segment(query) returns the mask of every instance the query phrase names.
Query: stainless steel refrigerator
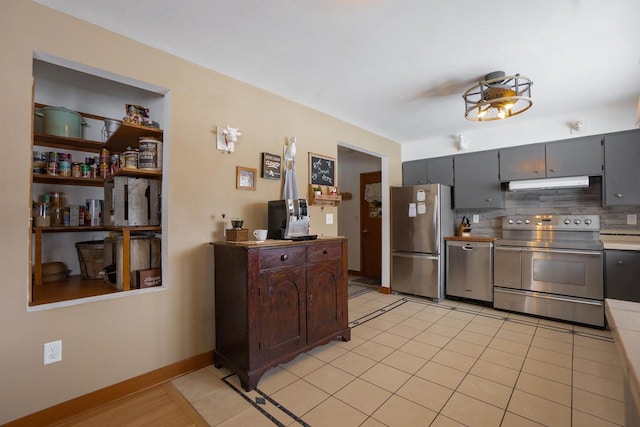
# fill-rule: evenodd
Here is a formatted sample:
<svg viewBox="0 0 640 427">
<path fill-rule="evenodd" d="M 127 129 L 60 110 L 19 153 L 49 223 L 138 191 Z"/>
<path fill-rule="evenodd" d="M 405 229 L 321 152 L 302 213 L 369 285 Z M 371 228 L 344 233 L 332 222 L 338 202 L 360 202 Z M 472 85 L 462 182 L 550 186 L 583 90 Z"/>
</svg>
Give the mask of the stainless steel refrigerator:
<svg viewBox="0 0 640 427">
<path fill-rule="evenodd" d="M 392 245 L 391 290 L 426 297 L 438 301 L 444 298 L 445 252 L 444 237 L 454 235 L 454 213 L 451 207 L 451 187 L 438 184 L 398 187 L 391 187 L 391 237 Z"/>
</svg>

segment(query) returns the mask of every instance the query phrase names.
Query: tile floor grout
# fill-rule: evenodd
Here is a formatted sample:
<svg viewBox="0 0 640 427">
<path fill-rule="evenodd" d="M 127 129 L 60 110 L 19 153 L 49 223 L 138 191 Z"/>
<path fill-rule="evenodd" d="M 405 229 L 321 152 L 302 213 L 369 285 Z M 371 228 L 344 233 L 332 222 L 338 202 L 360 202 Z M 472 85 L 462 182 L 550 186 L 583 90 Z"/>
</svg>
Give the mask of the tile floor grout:
<svg viewBox="0 0 640 427">
<path fill-rule="evenodd" d="M 578 326 L 560 324 L 564 327 L 543 323 L 545 319 L 529 318 L 505 312 L 489 313 L 492 308 L 472 305 L 465 302 L 445 300 L 441 304 L 406 296 L 385 295 L 375 292 L 359 294 L 349 300 L 350 317 L 355 317 L 349 323 L 352 328 L 352 341 L 344 343 L 335 341 L 319 348 L 313 350 L 291 361 L 271 369 L 261 380 L 255 392 L 277 404 L 278 400 L 273 396 L 279 393 L 280 398 L 285 399 L 283 409 L 289 409 L 291 414 L 298 414 L 290 417 L 289 423 L 298 423 L 304 425 L 317 425 L 308 421 L 317 419 L 316 414 L 337 401 L 341 410 L 346 411 L 358 419 L 353 425 L 374 426 L 384 422 L 391 407 L 404 405 L 408 408 L 433 416 L 428 425 L 473 425 L 473 420 L 464 420 L 465 414 L 450 412 L 462 399 L 485 408 L 489 406 L 495 414 L 501 412 L 499 422 L 493 424 L 500 426 L 531 425 L 545 425 L 539 415 L 545 414 L 521 414 L 514 412 L 521 396 L 526 396 L 528 400 L 534 399 L 541 405 L 552 407 L 559 405 L 564 412 L 568 411 L 568 422 L 559 425 L 580 425 L 585 420 L 593 422 L 612 423 L 606 425 L 620 425 L 620 414 L 614 412 L 614 421 L 581 411 L 575 407 L 576 379 L 576 360 L 576 347 L 589 349 L 576 344 L 576 336 L 604 344 L 603 348 L 610 348 L 606 345 L 614 343 L 608 331 L 587 331 L 577 330 Z M 209 420 L 206 413 L 200 412 L 212 425 L 222 425 L 226 426 L 243 425 L 245 418 L 236 417 L 249 417 L 252 409 L 271 425 L 290 425 L 282 423 L 274 416 L 270 419 L 254 410 L 260 407 L 241 390 L 235 376 L 226 371 L 208 367 L 214 371 L 221 371 L 216 374 L 218 382 L 222 375 L 227 386 L 238 390 L 252 407 L 243 412 L 227 417 L 222 420 L 215 419 Z M 449 393 L 445 400 L 439 404 L 439 409 L 435 410 L 421 402 L 418 396 L 404 397 L 405 391 L 411 388 L 413 382 L 444 389 L 445 393 Z M 370 391 L 382 391 L 386 397 L 378 402 L 374 408 L 369 407 L 366 411 L 353 400 L 345 401 L 347 392 L 355 386 L 356 381 L 364 381 Z M 315 403 L 298 413 L 295 408 L 297 401 L 288 399 L 284 391 L 290 387 L 300 388 L 300 379 L 308 386 L 318 391 L 321 396 Z M 523 384 L 528 376 L 541 383 L 548 384 L 561 390 L 568 386 L 568 406 L 551 400 L 541 391 L 535 390 L 539 395 L 533 394 L 525 385 L 518 387 L 522 378 Z M 466 387 L 476 379 L 483 385 L 492 385 L 495 389 L 510 388 L 507 399 L 502 404 L 496 399 L 483 396 L 484 400 L 478 398 L 472 384 L 469 392 Z M 438 364 L 432 368 L 460 373 L 461 377 L 454 388 L 438 383 L 426 373 L 419 374 L 430 364 Z M 330 392 L 317 383 L 317 378 L 309 376 L 323 368 L 344 376 L 349 379 Z M 524 355 L 515 354 L 503 349 L 490 347 L 493 342 L 497 347 L 499 340 L 508 341 L 498 335 L 508 337 L 528 336 L 528 343 Z M 557 378 L 551 379 L 536 373 L 524 371 L 526 362 L 530 359 L 540 366 L 550 365 L 559 372 L 567 371 L 569 385 Z M 404 376 L 393 387 L 385 388 L 364 375 L 375 370 L 393 370 Z M 358 374 L 346 369 L 335 365 L 336 361 L 347 355 L 356 356 L 367 361 L 368 367 Z M 498 381 L 501 377 L 478 376 L 474 368 L 481 370 L 484 364 L 491 365 L 494 370 L 507 372 L 516 371 L 515 378 L 510 381 L 513 385 L 507 385 Z M 397 353 L 397 357 L 411 356 L 419 361 L 409 371 L 403 370 L 403 366 L 393 367 L 387 359 Z M 425 358 L 402 350 L 408 343 L 417 343 L 435 348 L 430 356 Z M 198 410 L 203 396 L 191 396 L 186 380 L 177 379 L 173 383 Z M 487 325 L 486 331 L 493 330 L 490 335 L 465 329 L 479 318 L 486 320 L 492 320 L 500 324 L 496 327 Z M 459 367 L 440 364 L 440 358 L 434 360 L 440 353 L 442 358 L 464 356 L 459 360 L 472 360 L 464 371 Z M 491 359 L 490 354 L 494 352 L 519 360 L 517 369 L 506 366 Z M 427 332 L 438 335 L 440 345 L 435 341 L 431 344 L 415 340 L 417 336 Z M 380 346 L 382 351 L 390 351 L 383 356 L 375 358 L 360 347 L 369 343 L 374 350 Z M 617 386 L 622 387 L 622 382 L 587 373 L 582 373 L 593 381 L 611 381 L 617 394 Z M 298 363 L 304 363 L 309 361 L 318 362 L 311 369 L 302 373 L 290 371 Z M 568 368 L 545 360 L 539 360 L 529 355 L 539 357 L 555 357 L 570 361 Z M 570 345 L 570 354 L 556 352 L 543 346 L 556 344 Z M 614 397 L 598 394 L 588 390 L 583 390 L 584 394 L 589 393 L 604 402 L 613 401 L 624 404 Z M 284 385 L 269 391 L 271 384 L 278 375 L 282 377 L 291 376 Z M 420 320 L 425 327 L 421 330 L 402 324 L 409 319 Z M 439 326 L 457 330 L 452 336 L 439 335 L 436 331 L 444 333 L 447 329 L 428 331 L 435 325 Z M 558 332 L 570 339 L 570 343 L 549 338 Z M 615 372 L 617 367 L 598 360 L 584 359 L 586 361 L 606 365 Z M 326 351 L 333 351 L 340 354 L 334 357 L 317 358 Z M 478 347 L 479 354 L 472 356 L 461 351 Z M 411 328 L 410 334 L 417 332 L 411 338 L 399 333 L 407 328 Z M 617 361 L 617 354 L 612 351 L 599 350 Z M 396 346 L 384 345 L 390 342 L 383 339 L 397 339 L 400 344 Z M 530 334 L 508 329 L 512 327 L 516 329 L 522 327 L 524 331 L 530 329 Z M 412 317 L 423 312 L 429 320 Z M 390 314 L 396 314 L 394 322 L 386 321 Z M 474 328 L 482 329 L 483 323 L 475 322 Z M 460 314 L 462 318 L 451 316 L 441 323 L 444 318 L 453 314 Z M 471 335 L 479 339 L 475 342 L 467 341 Z M 392 333 L 390 330 L 400 325 L 404 326 Z M 230 381 L 235 377 L 237 387 Z M 437 310 L 437 313 L 427 312 L 425 310 Z M 323 416 L 330 420 L 330 413 Z M 531 352 L 541 351 L 539 356 Z M 364 326 L 372 330 L 359 329 Z M 373 341 L 376 337 L 383 342 Z M 476 343 L 487 342 L 484 346 Z M 372 335 L 367 338 L 360 335 Z M 262 385 L 268 389 L 262 391 Z M 395 421 L 392 416 L 389 422 Z M 462 421 L 467 421 L 472 424 L 466 424 Z M 510 325 L 505 330 L 504 325 Z M 481 359 L 486 354 L 487 359 Z M 455 343 L 448 347 L 455 339 Z M 360 349 L 360 353 L 354 350 Z M 340 393 L 341 398 L 336 396 Z"/>
</svg>

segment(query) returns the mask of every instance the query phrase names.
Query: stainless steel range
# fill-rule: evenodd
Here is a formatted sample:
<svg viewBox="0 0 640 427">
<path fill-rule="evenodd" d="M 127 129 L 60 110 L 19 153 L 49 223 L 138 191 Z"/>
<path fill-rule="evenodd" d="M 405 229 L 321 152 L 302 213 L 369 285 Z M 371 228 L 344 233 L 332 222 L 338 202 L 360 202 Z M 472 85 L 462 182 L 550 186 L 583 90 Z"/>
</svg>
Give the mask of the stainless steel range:
<svg viewBox="0 0 640 427">
<path fill-rule="evenodd" d="M 502 238 L 495 241 L 494 254 L 494 308 L 502 309 L 602 327 L 604 326 L 603 245 L 599 238 L 600 221 L 598 215 L 515 215 L 502 218 Z"/>
</svg>

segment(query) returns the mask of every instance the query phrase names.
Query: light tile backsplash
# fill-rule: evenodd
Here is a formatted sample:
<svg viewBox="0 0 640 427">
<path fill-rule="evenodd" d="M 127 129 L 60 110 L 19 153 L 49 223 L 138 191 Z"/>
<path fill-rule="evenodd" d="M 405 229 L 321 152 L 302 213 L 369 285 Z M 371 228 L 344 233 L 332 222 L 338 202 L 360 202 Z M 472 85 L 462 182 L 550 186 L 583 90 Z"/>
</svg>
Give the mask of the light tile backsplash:
<svg viewBox="0 0 640 427">
<path fill-rule="evenodd" d="M 484 235 L 501 237 L 501 221 L 503 216 L 519 214 L 591 214 L 600 215 L 601 229 L 621 229 L 640 230 L 639 225 L 627 225 L 627 214 L 640 214 L 640 206 L 602 206 L 602 177 L 590 177 L 590 185 L 586 188 L 544 190 L 517 192 L 505 191 L 505 209 L 456 209 L 455 214 L 455 223 L 459 224 L 464 216 L 472 218 L 474 214 L 479 216 L 479 223 L 471 223 L 472 235 Z"/>
</svg>

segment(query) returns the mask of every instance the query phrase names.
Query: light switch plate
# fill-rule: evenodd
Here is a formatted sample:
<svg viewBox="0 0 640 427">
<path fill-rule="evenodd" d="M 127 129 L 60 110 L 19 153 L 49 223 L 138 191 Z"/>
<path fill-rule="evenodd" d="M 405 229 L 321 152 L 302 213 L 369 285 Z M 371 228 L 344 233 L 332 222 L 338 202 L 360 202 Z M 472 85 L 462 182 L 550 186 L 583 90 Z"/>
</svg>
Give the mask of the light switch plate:
<svg viewBox="0 0 640 427">
<path fill-rule="evenodd" d="M 627 224 L 630 225 L 636 225 L 637 223 L 637 214 L 627 214 Z"/>
<path fill-rule="evenodd" d="M 326 225 L 333 224 L 333 214 L 331 213 L 327 213 L 326 216 Z"/>
<path fill-rule="evenodd" d="M 479 223 L 479 215 L 475 214 L 472 217 L 472 222 L 475 223 Z"/>
</svg>

